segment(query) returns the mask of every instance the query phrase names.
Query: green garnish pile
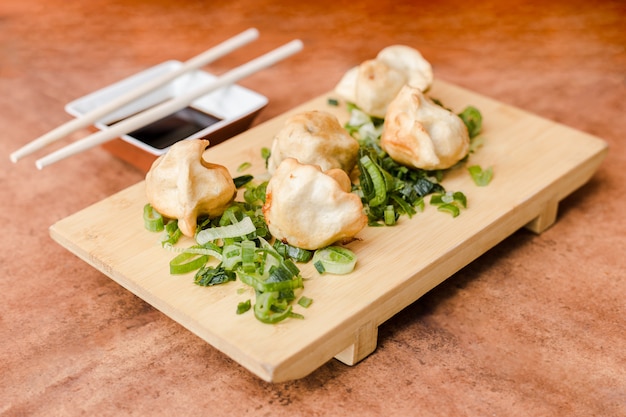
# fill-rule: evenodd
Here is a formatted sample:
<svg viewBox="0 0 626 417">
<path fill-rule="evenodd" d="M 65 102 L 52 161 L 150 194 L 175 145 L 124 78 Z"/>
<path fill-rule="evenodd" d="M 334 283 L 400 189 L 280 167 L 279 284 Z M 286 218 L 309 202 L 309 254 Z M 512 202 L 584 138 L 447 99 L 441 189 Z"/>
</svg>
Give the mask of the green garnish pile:
<svg viewBox="0 0 626 417">
<path fill-rule="evenodd" d="M 255 185 L 253 176 L 243 174 L 233 179 L 236 187 L 243 191 L 243 201 L 236 201 L 219 217 L 212 219 L 199 219 L 195 236 L 196 244 L 185 249 L 175 246 L 182 235 L 175 220 L 166 221 L 148 204 L 144 207 L 144 223 L 147 230 L 162 233 L 161 243 L 163 247 L 178 253 L 170 262 L 170 273 L 174 275 L 194 273 L 194 284 L 201 286 L 215 286 L 238 280 L 254 289 L 255 295 L 254 305 L 249 298 L 238 303 L 235 314 L 243 314 L 252 309 L 259 322 L 276 323 L 288 318 L 304 318 L 293 310 L 293 303 L 307 309 L 314 300 L 304 296 L 297 297 L 296 293 L 302 289 L 304 280 L 296 263 L 312 262 L 319 273 L 345 274 L 352 271 L 356 263 L 356 255 L 347 248 L 334 246 L 311 251 L 294 247 L 273 239 L 267 227 L 262 210 L 265 200 L 267 181 Z M 466 196 L 461 192 L 446 191 L 441 182 L 447 170 L 430 171 L 408 168 L 395 162 L 379 145 L 384 120 L 368 116 L 355 106 L 347 105 L 351 116 L 344 128 L 360 143 L 358 162 L 359 178 L 352 191 L 360 196 L 371 226 L 394 226 L 402 215 L 410 217 L 424 210 L 426 196 L 430 196 L 430 205 L 455 217 L 467 206 Z M 471 141 L 481 132 L 482 118 L 478 110 L 470 106 L 459 115 L 468 128 Z M 476 165 L 469 168 L 470 174 L 478 186 L 487 185 L 493 174 L 491 168 L 484 170 Z M 270 154 L 269 149 L 263 148 L 260 153 L 266 164 Z M 236 172 L 242 172 L 250 167 L 250 163 L 241 163 Z"/>
<path fill-rule="evenodd" d="M 354 106 L 349 105 L 351 117 L 345 126 L 349 133 L 358 140 L 360 145 L 358 165 L 360 175 L 358 184 L 353 185 L 353 190 L 360 194 L 371 226 L 394 225 L 402 215 L 411 217 L 419 211 L 423 211 L 425 206 L 424 197 L 431 195 L 430 204 L 436 206 L 441 211 L 447 212 L 455 217 L 459 215 L 461 209 L 467 206 L 466 198 L 461 191 L 452 192 L 446 191 L 441 182 L 446 172 L 452 169 L 431 171 L 406 167 L 393 160 L 380 146 L 380 141 L 384 120 L 371 117 Z M 458 115 L 467 126 L 471 142 L 478 136 L 482 127 L 482 115 L 475 107 L 469 106 Z M 485 186 L 490 178 L 482 180 Z"/>
</svg>

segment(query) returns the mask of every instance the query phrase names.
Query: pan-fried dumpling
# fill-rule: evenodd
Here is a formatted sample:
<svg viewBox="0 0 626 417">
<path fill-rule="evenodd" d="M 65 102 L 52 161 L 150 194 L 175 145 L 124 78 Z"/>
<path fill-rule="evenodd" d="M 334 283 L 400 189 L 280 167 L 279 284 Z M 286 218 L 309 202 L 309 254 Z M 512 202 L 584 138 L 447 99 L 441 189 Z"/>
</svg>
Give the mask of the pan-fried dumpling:
<svg viewBox="0 0 626 417">
<path fill-rule="evenodd" d="M 431 64 L 425 60 L 419 51 L 408 46 L 402 45 L 392 45 L 381 50 L 375 59 L 381 61 L 400 72 L 406 75 L 407 79 L 407 84 L 412 87 L 420 89 L 422 92 L 426 92 L 430 87 L 434 78 Z"/>
<path fill-rule="evenodd" d="M 469 136 L 467 128 L 461 119 L 454 113 L 436 104 L 429 99 L 417 88 L 405 86 L 390 104 L 385 119 L 383 131 L 381 137 L 381 146 L 393 159 L 402 164 L 428 170 L 449 168 L 466 156 L 469 150 Z"/>
<path fill-rule="evenodd" d="M 178 226 L 184 235 L 192 237 L 195 233 L 198 216 L 215 217 L 221 215 L 230 204 L 236 195 L 236 188 L 228 170 L 223 166 L 207 162 L 202 155 L 209 144 L 209 140 L 193 139 L 177 142 L 166 153 L 155 160 L 146 176 L 146 192 L 148 201 L 156 211 L 168 218 L 178 219 Z"/>
<path fill-rule="evenodd" d="M 431 64 L 423 58 L 419 51 L 405 45 L 392 45 L 381 50 L 375 59 L 365 61 L 358 66 L 351 69 L 346 72 L 335 88 L 335 92 L 346 100 L 354 103 L 369 115 L 381 118 L 385 116 L 388 105 L 395 97 L 403 86 L 408 84 L 425 92 L 433 82 L 433 73 Z"/>
<path fill-rule="evenodd" d="M 406 75 L 390 66 L 386 63 L 378 60 L 367 60 L 353 70 L 357 73 L 348 77 L 355 77 L 355 85 L 350 87 L 354 90 L 343 97 L 354 103 L 362 110 L 370 115 L 383 118 L 388 104 L 407 81 Z M 336 91 L 348 90 L 345 81 L 340 81 L 340 85 Z"/>
<path fill-rule="evenodd" d="M 268 183 L 266 191 L 266 202 L 262 208 L 270 233 L 276 238 L 293 246 L 310 250 L 318 249 L 340 241 L 352 240 L 356 234 L 367 225 L 367 217 L 363 212 L 363 206 L 359 196 L 350 192 L 351 182 L 344 170 L 335 169 L 323 173 L 319 166 L 299 163 L 296 159 L 288 158 L 283 160 Z"/>
<path fill-rule="evenodd" d="M 335 168 L 343 169 L 347 174 L 355 167 L 358 155 L 359 144 L 341 125 L 336 117 L 328 112 L 320 111 L 309 111 L 296 114 L 287 119 L 282 129 L 275 136 L 271 149 L 271 153 L 268 163 L 268 172 L 273 173 L 283 160 L 287 158 L 294 158 L 303 164 L 319 165 L 323 171 Z"/>
</svg>

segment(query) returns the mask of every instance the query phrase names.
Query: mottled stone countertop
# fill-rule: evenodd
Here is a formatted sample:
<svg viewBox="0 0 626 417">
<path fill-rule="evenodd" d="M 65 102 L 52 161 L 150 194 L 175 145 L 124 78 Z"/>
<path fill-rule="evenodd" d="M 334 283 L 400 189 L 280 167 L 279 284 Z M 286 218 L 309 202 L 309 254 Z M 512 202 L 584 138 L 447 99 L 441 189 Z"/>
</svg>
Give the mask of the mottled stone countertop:
<svg viewBox="0 0 626 417">
<path fill-rule="evenodd" d="M 626 416 L 626 140 L 626 3 L 618 0 L 496 1 L 325 1 L 304 2 L 252 1 L 96 0 L 81 2 L 54 0 L 3 0 L 0 6 L 0 189 L 2 237 L 0 244 L 0 416 L 124 415 L 281 416 Z M 53 223 L 143 179 L 143 173 L 99 147 L 40 171 L 33 166 L 33 156 L 13 165 L 7 156 L 18 147 L 68 119 L 64 103 L 167 59 L 184 60 L 250 26 L 261 30 L 258 49 L 243 49 L 209 66 L 218 73 L 296 37 L 305 41 L 305 51 L 240 83 L 267 95 L 271 102 L 255 122 L 259 124 L 331 89 L 345 71 L 391 44 L 407 44 L 419 49 L 431 63 L 438 78 L 602 138 L 610 145 L 609 154 L 593 178 L 561 203 L 557 223 L 539 236 L 521 229 L 379 327 L 378 349 L 352 368 L 334 359 L 301 380 L 274 384 L 263 381 L 51 240 L 47 229 Z"/>
</svg>

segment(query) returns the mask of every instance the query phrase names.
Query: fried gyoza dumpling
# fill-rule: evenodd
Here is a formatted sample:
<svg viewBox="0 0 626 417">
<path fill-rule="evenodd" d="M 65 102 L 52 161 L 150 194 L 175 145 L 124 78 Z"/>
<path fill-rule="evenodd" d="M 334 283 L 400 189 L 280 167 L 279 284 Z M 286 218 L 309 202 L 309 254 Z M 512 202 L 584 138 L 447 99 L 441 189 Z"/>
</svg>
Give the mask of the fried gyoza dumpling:
<svg viewBox="0 0 626 417">
<path fill-rule="evenodd" d="M 270 233 L 276 238 L 293 246 L 311 250 L 318 249 L 339 241 L 348 241 L 367 225 L 367 220 L 360 197 L 350 192 L 351 182 L 344 170 L 334 169 L 324 172 L 316 165 L 301 164 L 293 158 L 287 158 L 280 165 L 268 183 L 266 191 L 266 202 L 262 208 Z"/>
<path fill-rule="evenodd" d="M 192 237 L 195 233 L 198 216 L 215 217 L 221 215 L 235 197 L 236 187 L 228 170 L 223 166 L 207 162 L 202 156 L 209 144 L 209 140 L 196 139 L 177 142 L 163 155 L 156 159 L 146 176 L 146 192 L 148 201 L 156 211 L 168 218 L 178 219 L 178 226 L 184 235 Z"/>
<path fill-rule="evenodd" d="M 308 111 L 290 116 L 275 137 L 271 149 L 271 155 L 268 161 L 268 172 L 273 173 L 283 160 L 287 158 L 294 158 L 303 164 L 311 164 L 320 166 L 323 171 L 335 168 L 339 168 L 349 173 L 354 168 L 358 156 L 359 144 L 341 125 L 336 117 L 328 112 L 320 111 Z"/>
<path fill-rule="evenodd" d="M 335 88 L 335 92 L 346 100 L 354 103 L 365 112 L 370 115 L 382 118 L 386 113 L 387 107 L 403 86 L 407 84 L 425 91 L 429 88 L 433 80 L 433 72 L 430 63 L 423 58 L 419 51 L 405 45 L 392 45 L 381 50 L 375 59 L 365 61 L 358 66 L 347 71 Z"/>
<path fill-rule="evenodd" d="M 375 59 L 381 61 L 400 72 L 406 75 L 407 79 L 407 84 L 412 87 L 420 89 L 422 92 L 426 92 L 430 87 L 434 78 L 431 64 L 423 58 L 420 52 L 413 48 L 403 45 L 392 45 L 381 50 Z"/>
<path fill-rule="evenodd" d="M 461 119 L 454 113 L 436 104 L 429 99 L 417 88 L 405 86 L 390 104 L 385 119 L 383 131 L 381 138 L 381 147 L 396 161 L 405 165 L 428 170 L 449 168 L 466 156 L 469 150 L 469 136 L 467 128 Z"/>
<path fill-rule="evenodd" d="M 358 66 L 348 71 L 335 89 L 336 92 L 349 101 L 354 103 L 367 114 L 378 117 L 384 117 L 388 104 L 407 81 L 406 75 L 390 66 L 384 62 L 377 60 L 367 60 Z"/>
</svg>

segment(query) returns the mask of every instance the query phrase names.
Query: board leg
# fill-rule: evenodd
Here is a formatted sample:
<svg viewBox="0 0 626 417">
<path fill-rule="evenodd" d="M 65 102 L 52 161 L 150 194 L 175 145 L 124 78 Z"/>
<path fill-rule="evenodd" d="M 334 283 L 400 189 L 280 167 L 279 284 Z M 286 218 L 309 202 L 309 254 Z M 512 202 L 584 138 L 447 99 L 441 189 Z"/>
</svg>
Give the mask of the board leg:
<svg viewBox="0 0 626 417">
<path fill-rule="evenodd" d="M 378 327 L 373 322 L 369 322 L 358 328 L 355 334 L 355 339 L 354 343 L 335 356 L 336 359 L 348 365 L 354 365 L 372 353 L 376 349 L 377 343 Z"/>
<path fill-rule="evenodd" d="M 536 218 L 531 221 L 525 225 L 525 228 L 535 233 L 540 234 L 546 230 L 555 223 L 557 217 L 559 201 L 548 201 L 544 206 Z"/>
</svg>

